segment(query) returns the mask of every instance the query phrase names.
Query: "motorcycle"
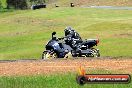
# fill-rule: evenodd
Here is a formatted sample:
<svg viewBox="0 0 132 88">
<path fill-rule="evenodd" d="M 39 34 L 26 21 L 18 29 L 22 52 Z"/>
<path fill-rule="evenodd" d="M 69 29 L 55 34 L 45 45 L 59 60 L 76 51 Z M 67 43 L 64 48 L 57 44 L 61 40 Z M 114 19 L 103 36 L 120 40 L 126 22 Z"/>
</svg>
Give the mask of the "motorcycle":
<svg viewBox="0 0 132 88">
<path fill-rule="evenodd" d="M 52 35 L 52 39 L 47 43 L 45 48 L 47 49 L 43 52 L 42 57 L 42 59 L 46 59 L 61 58 L 69 58 L 69 53 L 70 55 L 70 56 L 75 57 L 100 57 L 99 49 L 96 49 L 92 47 L 96 45 L 99 43 L 99 39 L 89 39 L 85 41 L 81 41 L 75 42 L 77 41 L 73 39 L 74 43 L 78 43 L 77 44 L 78 49 L 75 49 L 70 46 L 70 45 L 65 43 L 66 41 L 70 41 L 71 38 L 64 37 L 62 38 L 58 38 L 54 37 L 56 34 L 56 32 L 53 32 Z"/>
</svg>

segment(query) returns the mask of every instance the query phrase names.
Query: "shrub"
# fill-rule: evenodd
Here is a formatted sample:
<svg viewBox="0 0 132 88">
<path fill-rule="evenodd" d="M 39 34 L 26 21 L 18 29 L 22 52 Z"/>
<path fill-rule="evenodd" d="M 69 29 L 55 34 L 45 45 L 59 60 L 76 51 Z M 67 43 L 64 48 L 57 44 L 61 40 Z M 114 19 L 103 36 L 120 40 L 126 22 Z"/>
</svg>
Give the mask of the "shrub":
<svg viewBox="0 0 132 88">
<path fill-rule="evenodd" d="M 26 1 L 28 0 L 6 0 L 7 4 L 7 9 L 13 8 L 18 9 L 27 9 L 27 2 Z"/>
<path fill-rule="evenodd" d="M 31 7 L 32 4 L 38 4 L 45 3 L 46 0 L 6 0 L 7 5 L 7 9 L 13 8 L 16 9 L 26 9 L 30 7 Z"/>
<path fill-rule="evenodd" d="M 0 9 L 2 9 L 2 4 L 0 0 Z"/>
</svg>

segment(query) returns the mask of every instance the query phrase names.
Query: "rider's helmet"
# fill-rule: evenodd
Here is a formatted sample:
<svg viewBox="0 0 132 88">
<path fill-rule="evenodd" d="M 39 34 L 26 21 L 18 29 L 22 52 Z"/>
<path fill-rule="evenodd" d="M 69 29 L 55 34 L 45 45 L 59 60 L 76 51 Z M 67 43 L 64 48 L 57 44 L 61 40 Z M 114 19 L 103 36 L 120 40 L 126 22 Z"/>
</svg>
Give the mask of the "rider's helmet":
<svg viewBox="0 0 132 88">
<path fill-rule="evenodd" d="M 64 31 L 65 32 L 65 36 L 69 35 L 71 32 L 72 31 L 74 30 L 70 27 L 66 27 Z"/>
</svg>

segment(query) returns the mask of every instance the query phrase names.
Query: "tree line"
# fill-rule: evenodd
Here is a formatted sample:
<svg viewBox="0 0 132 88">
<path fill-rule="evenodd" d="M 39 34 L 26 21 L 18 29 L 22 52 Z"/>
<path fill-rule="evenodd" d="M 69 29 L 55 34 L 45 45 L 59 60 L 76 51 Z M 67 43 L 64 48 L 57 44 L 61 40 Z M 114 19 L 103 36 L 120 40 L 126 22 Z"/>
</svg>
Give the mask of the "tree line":
<svg viewBox="0 0 132 88">
<path fill-rule="evenodd" d="M 14 9 L 26 9 L 30 8 L 31 5 L 36 4 L 41 4 L 47 2 L 49 0 L 6 0 L 7 5 L 7 9 L 13 8 Z M 0 4 L 0 9 L 2 5 L 1 6 L 1 1 Z"/>
</svg>

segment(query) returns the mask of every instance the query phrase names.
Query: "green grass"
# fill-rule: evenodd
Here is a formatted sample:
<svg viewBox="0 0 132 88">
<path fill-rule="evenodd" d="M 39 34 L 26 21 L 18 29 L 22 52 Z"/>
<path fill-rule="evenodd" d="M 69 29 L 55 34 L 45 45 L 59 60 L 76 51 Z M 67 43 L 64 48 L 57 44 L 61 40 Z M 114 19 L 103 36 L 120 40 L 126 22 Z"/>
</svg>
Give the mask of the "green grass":
<svg viewBox="0 0 132 88">
<path fill-rule="evenodd" d="M 132 11 L 128 10 L 115 10 L 99 9 L 77 8 L 46 8 L 48 9 L 43 9 L 32 11 L 33 10 L 15 11 L 3 13 L 0 14 L 0 58 L 1 60 L 8 59 L 25 59 L 30 58 L 30 59 L 34 58 L 37 59 L 41 58 L 41 54 L 44 50 L 44 46 L 48 41 L 51 37 L 51 33 L 55 31 L 57 32 L 57 36 L 61 37 L 65 34 L 64 33 L 63 31 L 66 26 L 71 26 L 76 29 L 77 32 L 81 35 L 83 39 L 94 38 L 99 38 L 100 42 L 97 48 L 99 48 L 101 52 L 101 56 L 132 56 L 131 51 L 132 53 Z"/>
<path fill-rule="evenodd" d="M 83 86 L 79 86 L 81 85 L 77 84 L 76 79 L 76 75 L 78 74 L 74 73 L 68 73 L 64 74 L 59 74 L 49 75 L 45 75 L 29 76 L 12 76 L 8 77 L 6 76 L 0 77 L 0 87 L 3 88 L 130 88 L 132 87 L 132 83 L 128 84 L 86 84 Z M 88 72 L 90 74 L 96 74 L 100 72 L 100 75 L 102 72 L 102 74 L 106 73 L 104 74 L 109 74 L 113 73 L 113 72 L 102 70 L 98 70 L 94 71 Z"/>
</svg>

